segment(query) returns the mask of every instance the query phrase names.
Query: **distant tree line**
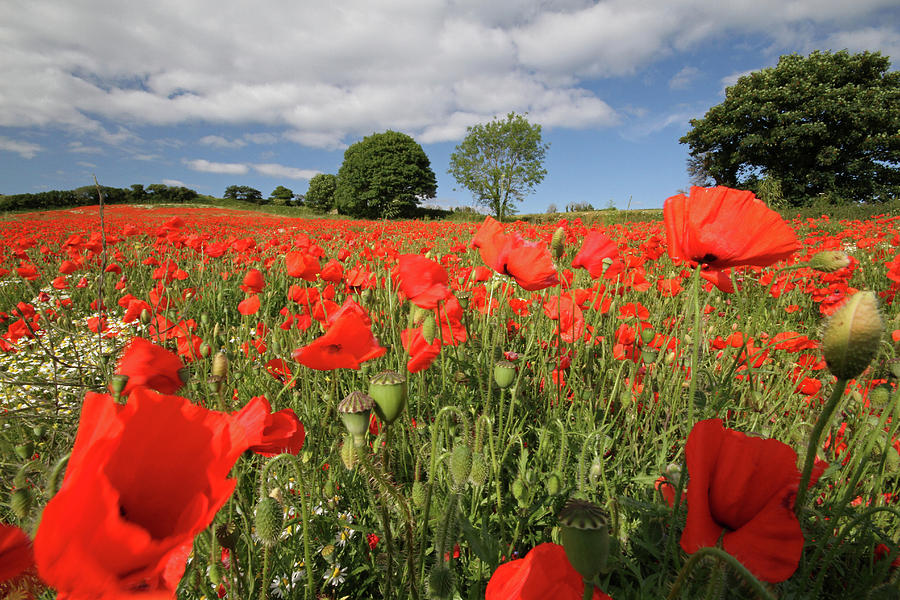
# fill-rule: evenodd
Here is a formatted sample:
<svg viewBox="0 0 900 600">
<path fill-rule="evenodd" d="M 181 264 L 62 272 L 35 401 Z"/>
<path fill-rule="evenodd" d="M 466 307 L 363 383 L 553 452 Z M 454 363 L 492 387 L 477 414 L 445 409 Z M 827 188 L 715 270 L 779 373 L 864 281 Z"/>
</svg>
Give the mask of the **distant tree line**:
<svg viewBox="0 0 900 600">
<path fill-rule="evenodd" d="M 57 190 L 26 194 L 0 195 L 0 210 L 6 211 L 17 210 L 40 210 L 72 206 L 94 205 L 99 203 L 98 190 L 96 186 L 90 185 L 71 190 Z M 128 188 L 100 186 L 104 203 L 116 204 L 129 203 L 184 203 L 196 200 L 198 196 L 197 191 L 181 186 L 169 186 L 162 184 L 151 184 L 147 186 L 135 184 Z"/>
</svg>

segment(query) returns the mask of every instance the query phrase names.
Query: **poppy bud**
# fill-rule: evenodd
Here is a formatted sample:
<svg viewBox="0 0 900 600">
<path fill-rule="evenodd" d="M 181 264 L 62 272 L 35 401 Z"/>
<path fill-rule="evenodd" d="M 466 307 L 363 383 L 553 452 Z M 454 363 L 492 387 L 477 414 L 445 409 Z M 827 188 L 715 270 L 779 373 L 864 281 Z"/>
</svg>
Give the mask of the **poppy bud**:
<svg viewBox="0 0 900 600">
<path fill-rule="evenodd" d="M 12 492 L 9 503 L 10 507 L 15 515 L 21 519 L 25 519 L 31 509 L 32 497 L 30 490 L 27 488 L 19 488 Z"/>
<path fill-rule="evenodd" d="M 469 481 L 475 486 L 483 486 L 487 479 L 487 466 L 483 457 L 481 454 L 475 454 L 472 458 L 472 463 L 469 475 Z"/>
<path fill-rule="evenodd" d="M 209 579 L 212 584 L 217 585 L 223 581 L 223 572 L 222 567 L 220 562 L 216 561 L 209 565 Z"/>
<path fill-rule="evenodd" d="M 442 562 L 435 565 L 432 569 L 429 575 L 429 587 L 430 597 L 434 600 L 448 600 L 453 597 L 455 586 L 455 581 L 454 574 L 446 564 Z"/>
<path fill-rule="evenodd" d="M 201 357 L 206 358 L 210 356 L 212 352 L 212 347 L 206 342 L 202 342 L 199 348 L 200 353 Z"/>
<path fill-rule="evenodd" d="M 837 250 L 827 250 L 816 253 L 808 263 L 809 267 L 825 273 L 830 273 L 846 267 L 850 265 L 850 259 L 845 252 Z"/>
<path fill-rule="evenodd" d="M 23 468 L 19 469 L 13 479 L 13 486 L 16 488 L 21 488 L 27 486 L 27 477 L 24 466 Z"/>
<path fill-rule="evenodd" d="M 429 316 L 424 320 L 422 333 L 425 341 L 430 344 L 434 341 L 436 333 L 436 323 L 433 317 Z"/>
<path fill-rule="evenodd" d="M 848 380 L 858 377 L 867 367 L 878 351 L 879 343 L 884 328 L 875 293 L 868 291 L 863 291 L 855 294 L 834 312 L 826 324 L 822 340 L 823 354 L 829 370 L 840 379 Z"/>
<path fill-rule="evenodd" d="M 552 472 L 548 477 L 546 483 L 546 488 L 548 495 L 552 496 L 556 496 L 560 492 L 561 486 L 561 476 L 556 472 Z"/>
<path fill-rule="evenodd" d="M 682 473 L 682 469 L 681 465 L 675 463 L 671 463 L 666 467 L 665 472 L 665 476 L 668 481 L 674 486 L 678 485 L 680 481 Z"/>
<path fill-rule="evenodd" d="M 593 580 L 601 571 L 605 571 L 609 550 L 608 519 L 604 511 L 598 506 L 586 500 L 570 499 L 560 513 L 559 520 L 562 527 L 560 537 L 567 557 L 574 568 L 586 580 Z"/>
<path fill-rule="evenodd" d="M 125 388 L 129 379 L 129 375 L 119 374 L 114 374 L 111 378 L 110 383 L 110 387 L 115 397 L 118 398 L 121 394 Z"/>
<path fill-rule="evenodd" d="M 146 308 L 141 310 L 139 317 L 140 322 L 144 325 L 148 325 L 152 319 L 152 313 Z"/>
<path fill-rule="evenodd" d="M 422 324 L 427 315 L 427 311 L 419 306 L 414 306 L 410 312 L 410 317 L 411 327 L 415 327 Z"/>
<path fill-rule="evenodd" d="M 654 330 L 648 327 L 646 327 L 641 329 L 640 334 L 641 339 L 642 343 L 646 344 L 650 344 L 654 339 L 656 334 Z"/>
<path fill-rule="evenodd" d="M 212 366 L 212 376 L 224 379 L 227 375 L 229 362 L 227 356 L 224 351 L 219 351 L 213 359 Z"/>
<path fill-rule="evenodd" d="M 282 531 L 283 525 L 283 510 L 281 504 L 275 499 L 271 497 L 267 497 L 260 500 L 256 508 L 255 522 L 257 535 L 264 544 L 271 545 L 277 541 Z"/>
<path fill-rule="evenodd" d="M 407 402 L 407 382 L 404 376 L 394 371 L 384 371 L 371 378 L 368 392 L 375 404 L 375 411 L 379 418 L 387 425 L 392 424 L 399 416 Z"/>
<path fill-rule="evenodd" d="M 450 468 L 452 479 L 457 488 L 462 488 L 468 480 L 472 466 L 472 454 L 468 444 L 457 444 L 454 448 L 451 454 L 450 461 Z"/>
<path fill-rule="evenodd" d="M 354 469 L 357 457 L 355 448 L 349 437 L 346 437 L 341 445 L 340 452 L 341 459 L 346 469 L 350 470 Z"/>
<path fill-rule="evenodd" d="M 372 397 L 360 391 L 354 391 L 347 395 L 338 405 L 337 409 L 348 432 L 353 438 L 354 446 L 362 446 L 365 442 L 365 437 L 368 430 L 371 410 L 374 404 Z"/>
<path fill-rule="evenodd" d="M 551 238 L 550 249 L 552 255 L 555 260 L 559 260 L 563 254 L 564 250 L 565 236 L 565 231 L 563 227 L 558 227 Z"/>
<path fill-rule="evenodd" d="M 514 383 L 516 372 L 515 364 L 507 360 L 501 360 L 496 363 L 494 369 L 494 380 L 497 386 L 504 389 L 509 387 Z"/>
<path fill-rule="evenodd" d="M 411 497 L 414 505 L 418 508 L 423 509 L 426 502 L 426 493 L 424 484 L 420 481 L 414 481 L 411 492 Z"/>
<path fill-rule="evenodd" d="M 34 452 L 34 443 L 29 440 L 15 446 L 15 453 L 20 459 L 25 460 L 29 460 Z"/>
</svg>

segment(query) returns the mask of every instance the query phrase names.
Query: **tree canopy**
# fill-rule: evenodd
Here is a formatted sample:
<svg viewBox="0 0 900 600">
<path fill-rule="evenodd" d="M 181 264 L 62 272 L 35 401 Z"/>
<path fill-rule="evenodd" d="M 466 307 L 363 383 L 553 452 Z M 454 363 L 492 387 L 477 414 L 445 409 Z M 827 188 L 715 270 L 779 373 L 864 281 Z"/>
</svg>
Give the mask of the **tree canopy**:
<svg viewBox="0 0 900 600">
<path fill-rule="evenodd" d="M 479 124 L 468 128 L 466 136 L 451 155 L 449 172 L 460 185 L 472 193 L 476 202 L 489 208 L 499 220 L 514 212 L 513 200 L 520 201 L 542 181 L 547 172 L 542 166 L 549 144 L 542 143 L 540 125 L 531 125 L 523 115 L 509 113 L 505 120 L 496 119 L 485 125 Z"/>
<path fill-rule="evenodd" d="M 742 77 L 727 90 L 724 102 L 711 108 L 703 118 L 691 120 L 692 130 L 679 140 L 690 147 L 689 173 L 711 179 L 717 184 L 757 191 L 764 182 L 779 184 L 784 199 L 794 205 L 804 204 L 822 195 L 855 202 L 876 202 L 888 200 L 900 193 L 900 72 L 889 72 L 890 60 L 879 53 L 816 52 L 806 57 L 795 54 L 782 56 L 777 65 Z"/>
<path fill-rule="evenodd" d="M 309 187 L 305 197 L 307 207 L 320 212 L 328 212 L 334 208 L 334 198 L 337 185 L 337 178 L 334 174 L 320 173 L 311 178 L 309 182 Z"/>
<path fill-rule="evenodd" d="M 269 201 L 275 204 L 284 205 L 290 203 L 294 198 L 294 194 L 292 190 L 281 185 L 279 185 L 270 193 Z"/>
<path fill-rule="evenodd" d="M 343 163 L 338 172 L 335 194 L 335 204 L 340 212 L 358 218 L 392 218 L 412 216 L 423 198 L 433 198 L 437 188 L 436 177 L 430 166 L 430 161 L 421 146 L 412 138 L 405 134 L 389 130 L 383 133 L 375 133 L 352 145 L 345 151 Z"/>
<path fill-rule="evenodd" d="M 248 202 L 253 202 L 259 204 L 263 202 L 263 194 L 258 190 L 248 186 L 243 186 L 231 185 L 226 188 L 223 197 L 227 199 L 240 200 Z"/>
</svg>

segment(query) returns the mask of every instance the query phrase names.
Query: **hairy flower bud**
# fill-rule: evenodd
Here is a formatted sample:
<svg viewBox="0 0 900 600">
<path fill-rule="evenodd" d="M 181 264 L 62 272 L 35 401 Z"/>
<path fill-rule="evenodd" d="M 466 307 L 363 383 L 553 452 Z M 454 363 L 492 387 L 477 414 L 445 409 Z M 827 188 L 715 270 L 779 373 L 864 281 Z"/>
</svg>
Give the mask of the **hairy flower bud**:
<svg viewBox="0 0 900 600">
<path fill-rule="evenodd" d="M 565 245 L 565 229 L 562 227 L 558 227 L 551 238 L 550 247 L 551 254 L 555 260 L 559 260 L 564 253 Z"/>
<path fill-rule="evenodd" d="M 255 519 L 256 532 L 261 541 L 267 545 L 272 545 L 277 541 L 281 533 L 283 526 L 283 510 L 281 504 L 275 499 L 271 497 L 265 497 L 257 503 Z"/>
<path fill-rule="evenodd" d="M 487 479 L 488 474 L 487 470 L 487 466 L 483 457 L 481 454 L 474 454 L 472 458 L 472 463 L 469 475 L 469 481 L 475 486 L 483 486 Z"/>
<path fill-rule="evenodd" d="M 472 466 L 472 452 L 467 444 L 462 443 L 455 446 L 451 454 L 450 461 L 450 470 L 453 481 L 456 487 L 461 488 L 465 485 L 468 480 Z"/>
<path fill-rule="evenodd" d="M 436 333 L 436 324 L 435 320 L 433 316 L 429 316 L 425 318 L 423 323 L 423 327 L 422 331 L 423 337 L 426 343 L 430 344 L 434 341 Z"/>
<path fill-rule="evenodd" d="M 858 377 L 868 366 L 877 352 L 884 327 L 875 294 L 870 291 L 861 291 L 850 297 L 842 306 L 838 308 L 826 323 L 822 340 L 823 353 L 829 370 L 840 379 L 848 380 Z"/>
<path fill-rule="evenodd" d="M 420 481 L 414 481 L 411 492 L 411 497 L 414 505 L 418 508 L 423 509 L 426 502 L 426 492 L 424 484 Z"/>
<path fill-rule="evenodd" d="M 809 261 L 809 267 L 825 273 L 830 273 L 849 266 L 850 262 L 850 258 L 845 252 L 837 250 L 827 250 L 816 253 Z"/>
<path fill-rule="evenodd" d="M 32 502 L 32 494 L 28 488 L 19 488 L 12 492 L 9 503 L 10 507 L 15 515 L 20 519 L 25 519 L 27 516 L 30 510 Z"/>
<path fill-rule="evenodd" d="M 435 565 L 430 572 L 428 585 L 431 599 L 436 600 L 448 600 L 453 597 L 453 593 L 455 589 L 455 578 L 453 572 L 445 563 L 442 562 Z"/>
</svg>

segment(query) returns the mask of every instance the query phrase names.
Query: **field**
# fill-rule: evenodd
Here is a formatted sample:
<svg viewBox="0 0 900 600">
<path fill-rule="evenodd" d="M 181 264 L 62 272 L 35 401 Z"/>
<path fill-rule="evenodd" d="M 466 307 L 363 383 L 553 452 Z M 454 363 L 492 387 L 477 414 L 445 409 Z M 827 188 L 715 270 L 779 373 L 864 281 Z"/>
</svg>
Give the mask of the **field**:
<svg viewBox="0 0 900 600">
<path fill-rule="evenodd" d="M 900 284 L 900 217 L 881 215 L 863 219 L 797 218 L 785 221 L 799 242 L 782 258 L 754 247 L 773 242 L 769 230 L 747 239 L 759 213 L 730 214 L 726 203 L 704 231 L 652 221 L 586 226 L 580 218 L 533 224 L 306 220 L 217 208 L 105 206 L 12 215 L 0 224 L 0 522 L 20 527 L 33 542 L 37 566 L 4 573 L 4 566 L 29 553 L 13 527 L 0 528 L 0 583 L 0 596 L 98 598 L 232 598 L 485 598 L 616 598 L 898 598 L 900 476 L 898 322 L 893 298 Z M 677 242 L 702 253 L 669 256 Z"/>
</svg>

